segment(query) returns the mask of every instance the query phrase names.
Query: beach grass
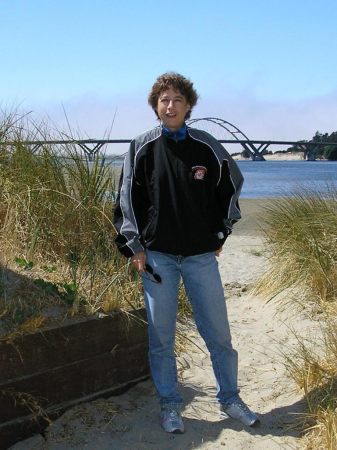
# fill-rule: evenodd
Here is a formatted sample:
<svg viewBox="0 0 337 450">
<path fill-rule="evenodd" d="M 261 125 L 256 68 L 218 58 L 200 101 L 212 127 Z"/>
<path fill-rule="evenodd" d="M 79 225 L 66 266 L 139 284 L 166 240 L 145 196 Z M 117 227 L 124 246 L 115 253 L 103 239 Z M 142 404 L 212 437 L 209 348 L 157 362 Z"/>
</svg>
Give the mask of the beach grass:
<svg viewBox="0 0 337 450">
<path fill-rule="evenodd" d="M 337 295 L 337 189 L 330 185 L 327 194 L 312 191 L 305 189 L 296 191 L 292 197 L 282 197 L 267 204 L 264 211 L 265 235 L 270 253 L 271 270 L 256 284 L 256 291 L 266 295 L 275 296 L 286 291 L 289 298 L 289 289 L 293 291 L 298 301 L 311 301 L 320 305 L 329 302 L 335 302 Z M 291 302 L 295 299 L 291 295 Z"/>
<path fill-rule="evenodd" d="M 142 306 L 142 290 L 139 276 L 129 269 L 129 262 L 118 254 L 114 241 L 116 233 L 112 223 L 115 192 L 117 188 L 117 178 L 113 168 L 98 156 L 92 163 L 73 145 L 64 145 L 61 149 L 43 144 L 35 154 L 25 142 L 32 132 L 7 115 L 0 126 L 1 142 L 11 141 L 12 145 L 0 145 L 0 226 L 1 240 L 0 281 L 1 309 L 0 313 L 2 328 L 12 332 L 14 326 L 23 328 L 26 321 L 43 324 L 41 321 L 31 321 L 35 317 L 43 316 L 44 312 L 52 307 L 64 311 L 64 315 L 108 313 L 114 310 L 136 308 Z M 39 139 L 46 139 L 45 128 Z"/>
<path fill-rule="evenodd" d="M 301 188 L 291 197 L 284 197 L 267 203 L 264 213 L 265 235 L 270 252 L 270 268 L 255 285 L 255 292 L 276 299 L 296 314 L 297 307 L 307 312 L 319 327 L 319 333 L 313 331 L 310 335 L 303 336 L 296 332 L 297 345 L 295 349 L 284 352 L 285 363 L 289 374 L 304 393 L 309 410 L 301 416 L 303 425 L 306 430 L 305 445 L 307 449 L 325 449 L 332 450 L 337 448 L 337 288 L 337 187 L 329 186 L 325 194 Z"/>
</svg>

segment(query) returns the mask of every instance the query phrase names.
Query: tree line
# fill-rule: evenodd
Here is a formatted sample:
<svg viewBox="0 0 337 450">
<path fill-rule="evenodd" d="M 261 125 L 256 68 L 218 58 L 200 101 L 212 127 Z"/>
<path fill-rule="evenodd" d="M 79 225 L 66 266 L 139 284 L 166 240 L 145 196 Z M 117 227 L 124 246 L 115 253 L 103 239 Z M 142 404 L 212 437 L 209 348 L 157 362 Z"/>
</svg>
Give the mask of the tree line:
<svg viewBox="0 0 337 450">
<path fill-rule="evenodd" d="M 321 146 L 321 147 L 318 152 L 317 156 L 319 156 L 325 159 L 332 160 L 337 160 L 337 145 L 334 146 L 330 145 L 328 146 Z M 312 139 L 312 142 L 326 142 L 337 143 L 337 131 L 330 133 L 332 134 L 324 133 L 324 134 L 317 131 L 316 132 Z"/>
<path fill-rule="evenodd" d="M 319 147 L 319 148 L 316 154 L 316 158 L 318 159 L 337 160 L 337 145 L 323 145 Z M 309 142 L 315 143 L 324 142 L 337 143 L 337 131 L 330 133 L 332 134 L 326 133 L 321 133 L 317 130 L 315 134 L 311 140 L 307 141 L 303 140 L 298 142 Z M 294 146 L 288 149 L 288 151 L 300 151 L 298 147 Z"/>
</svg>

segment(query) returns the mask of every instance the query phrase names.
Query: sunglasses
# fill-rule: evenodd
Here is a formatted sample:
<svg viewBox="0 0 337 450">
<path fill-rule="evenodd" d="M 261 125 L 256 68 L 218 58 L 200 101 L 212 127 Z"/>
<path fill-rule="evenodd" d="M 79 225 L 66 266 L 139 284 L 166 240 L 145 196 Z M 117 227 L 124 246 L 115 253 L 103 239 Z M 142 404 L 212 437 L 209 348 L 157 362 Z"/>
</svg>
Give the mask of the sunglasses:
<svg viewBox="0 0 337 450">
<path fill-rule="evenodd" d="M 152 267 L 148 264 L 146 264 L 145 267 L 146 272 L 152 276 L 150 277 L 146 277 L 143 272 L 143 276 L 151 281 L 155 283 L 161 283 L 162 281 L 161 277 L 159 274 L 155 273 Z"/>
</svg>

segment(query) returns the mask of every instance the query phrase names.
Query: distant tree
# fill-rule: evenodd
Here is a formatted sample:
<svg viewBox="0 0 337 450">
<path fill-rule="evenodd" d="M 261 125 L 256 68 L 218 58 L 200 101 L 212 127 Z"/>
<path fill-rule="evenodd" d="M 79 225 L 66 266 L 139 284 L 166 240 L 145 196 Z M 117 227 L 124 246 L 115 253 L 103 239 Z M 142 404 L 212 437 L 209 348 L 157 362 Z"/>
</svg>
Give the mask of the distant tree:
<svg viewBox="0 0 337 450">
<path fill-rule="evenodd" d="M 332 160 L 336 160 L 337 158 L 336 159 L 337 146 L 332 146 L 328 145 L 330 146 L 321 146 L 316 155 L 317 158 L 322 158 Z M 313 137 L 309 142 L 337 142 L 337 131 L 333 132 L 329 135 L 328 133 L 321 133 L 317 130 L 315 134 Z"/>
<path fill-rule="evenodd" d="M 333 132 L 330 134 L 326 133 L 322 133 L 317 130 L 315 134 L 309 141 L 305 140 L 298 141 L 298 143 L 309 143 L 330 142 L 337 143 L 337 131 Z M 336 160 L 337 146 L 333 146 L 329 145 L 330 146 L 321 146 L 316 154 L 316 158 L 323 159 Z M 296 146 L 297 145 L 290 147 L 286 150 L 292 152 L 297 151 L 301 151 L 303 150 Z"/>
<path fill-rule="evenodd" d="M 251 157 L 251 153 L 248 149 L 244 149 L 241 154 L 242 157 L 246 159 L 252 158 Z"/>
<path fill-rule="evenodd" d="M 328 133 L 325 133 L 323 134 L 318 131 L 316 131 L 315 135 L 313 137 L 309 142 L 319 142 L 328 141 Z"/>
<path fill-rule="evenodd" d="M 287 147 L 287 152 L 292 152 L 290 153 L 297 152 L 301 152 L 304 150 L 300 148 L 296 145 L 295 145 L 293 146 L 292 146 L 288 148 Z M 308 141 L 304 140 L 300 140 L 300 141 L 297 142 L 299 143 L 305 143 Z"/>
<path fill-rule="evenodd" d="M 323 154 L 325 159 L 332 160 L 336 161 L 337 159 L 337 146 L 325 146 L 324 149 L 324 154 Z"/>
<path fill-rule="evenodd" d="M 329 141 L 332 142 L 337 142 L 337 131 L 336 131 L 332 133 L 331 133 L 329 137 Z"/>
</svg>

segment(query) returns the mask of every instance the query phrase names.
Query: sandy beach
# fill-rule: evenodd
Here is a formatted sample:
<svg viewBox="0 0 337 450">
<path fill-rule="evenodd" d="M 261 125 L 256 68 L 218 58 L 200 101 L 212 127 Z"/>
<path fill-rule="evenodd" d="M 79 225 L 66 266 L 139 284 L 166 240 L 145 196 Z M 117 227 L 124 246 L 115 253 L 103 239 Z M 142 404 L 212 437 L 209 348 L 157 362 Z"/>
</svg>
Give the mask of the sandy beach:
<svg viewBox="0 0 337 450">
<path fill-rule="evenodd" d="M 279 304 L 251 294 L 250 289 L 255 279 L 268 268 L 267 252 L 260 226 L 265 200 L 241 200 L 243 218 L 236 226 L 234 232 L 227 241 L 219 259 L 219 265 L 225 290 L 234 347 L 239 351 L 239 383 L 242 399 L 261 416 L 261 426 L 251 429 L 243 426 L 228 418 L 220 420 L 218 406 L 215 400 L 215 383 L 208 354 L 192 323 L 184 330 L 197 345 L 187 344 L 186 349 L 178 358 L 182 394 L 185 401 L 183 414 L 186 430 L 184 435 L 171 435 L 163 432 L 158 422 L 159 412 L 158 403 L 152 381 L 148 380 L 135 386 L 122 395 L 94 401 L 74 407 L 50 425 L 44 435 L 35 436 L 11 447 L 17 450 L 47 450 L 86 449 L 90 450 L 125 449 L 144 450 L 195 449 L 266 450 L 299 448 L 300 437 L 294 426 L 298 416 L 304 408 L 302 396 L 293 383 L 287 376 L 280 353 L 295 342 L 290 329 L 294 327 L 304 329 L 308 324 L 305 319 L 292 316 L 290 312 L 280 310 Z"/>
<path fill-rule="evenodd" d="M 263 155 L 265 160 L 268 161 L 296 161 L 303 160 L 305 159 L 304 152 L 299 152 L 279 153 L 275 153 L 277 152 L 269 154 Z M 233 159 L 238 160 L 246 160 L 240 155 L 237 155 L 233 156 Z"/>
</svg>

